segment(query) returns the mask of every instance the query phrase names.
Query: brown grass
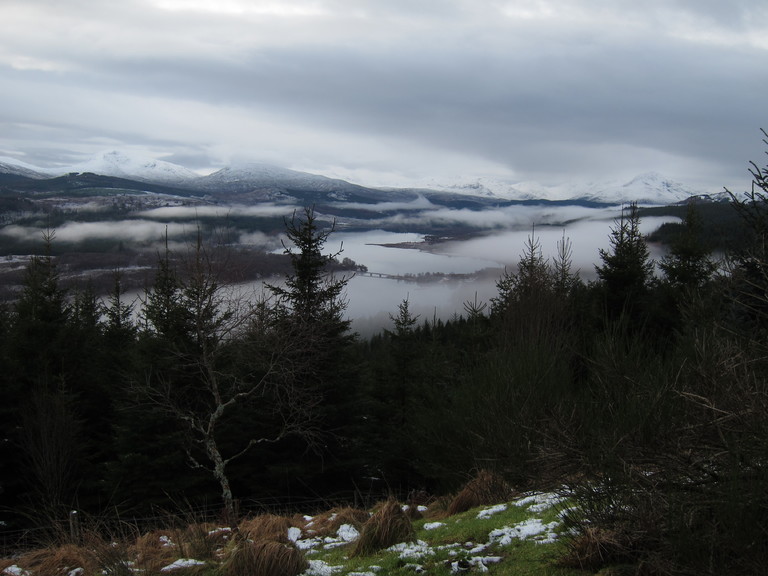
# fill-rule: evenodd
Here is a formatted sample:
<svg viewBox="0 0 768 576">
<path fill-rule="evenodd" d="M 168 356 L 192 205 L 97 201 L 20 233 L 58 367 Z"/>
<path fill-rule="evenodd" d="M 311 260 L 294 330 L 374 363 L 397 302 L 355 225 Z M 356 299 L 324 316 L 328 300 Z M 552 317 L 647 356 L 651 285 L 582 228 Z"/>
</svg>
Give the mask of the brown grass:
<svg viewBox="0 0 768 576">
<path fill-rule="evenodd" d="M 478 506 L 499 504 L 507 502 L 514 497 L 515 491 L 501 475 L 487 470 L 480 470 L 452 500 L 449 505 L 446 514 L 450 516 L 466 511 Z"/>
<path fill-rule="evenodd" d="M 84 547 L 72 544 L 66 544 L 61 546 L 37 550 L 24 555 L 16 560 L 16 564 L 28 571 L 32 572 L 37 576 L 65 576 L 77 568 L 82 568 L 85 574 L 91 574 L 97 572 L 98 562 L 96 555 L 91 551 Z"/>
<path fill-rule="evenodd" d="M 178 533 L 174 541 L 178 540 L 181 556 L 189 558 L 194 558 L 200 560 L 209 560 L 217 558 L 219 550 L 226 545 L 231 536 L 231 531 L 224 531 L 218 530 L 219 526 L 215 524 L 207 523 L 192 523 Z"/>
<path fill-rule="evenodd" d="M 351 554 L 353 556 L 360 556 L 372 554 L 379 550 L 384 549 L 398 543 L 415 540 L 415 533 L 410 519 L 396 500 L 390 499 L 363 525 L 360 536 L 356 542 Z"/>
<path fill-rule="evenodd" d="M 335 508 L 314 517 L 309 523 L 305 523 L 303 527 L 303 531 L 310 535 L 322 537 L 331 536 L 335 536 L 342 525 L 347 524 L 353 526 L 360 531 L 363 526 L 371 517 L 370 513 L 360 509 L 349 507 L 343 507 L 341 508 Z"/>
<path fill-rule="evenodd" d="M 154 573 L 159 571 L 163 567 L 171 563 L 183 554 L 179 549 L 176 535 L 170 531 L 164 530 L 162 531 L 154 531 L 143 535 L 137 538 L 132 550 L 132 556 L 135 557 L 137 566 L 145 573 Z M 174 546 L 170 546 L 163 542 L 163 537 L 168 537 Z"/>
<path fill-rule="evenodd" d="M 226 576 L 297 576 L 306 570 L 309 565 L 303 554 L 295 547 L 271 540 L 250 541 L 244 540 L 237 545 L 221 565 L 221 575 Z"/>
<path fill-rule="evenodd" d="M 581 532 L 568 540 L 568 549 L 565 555 L 559 559 L 558 563 L 563 566 L 587 570 L 596 570 L 609 564 L 619 563 L 628 561 L 628 549 L 626 539 L 621 537 L 616 531 L 587 526 L 581 528 Z"/>
<path fill-rule="evenodd" d="M 109 576 L 133 576 L 130 564 L 132 557 L 130 553 L 130 547 L 125 539 L 106 540 L 98 534 L 94 532 L 89 532 L 84 535 L 84 540 L 85 546 L 96 556 L 98 568 L 97 572 Z"/>
<path fill-rule="evenodd" d="M 244 538 L 255 541 L 266 540 L 270 540 L 286 544 L 289 543 L 288 536 L 288 530 L 292 525 L 291 520 L 287 517 L 270 514 L 263 514 L 241 521 L 238 527 L 240 532 Z"/>
</svg>

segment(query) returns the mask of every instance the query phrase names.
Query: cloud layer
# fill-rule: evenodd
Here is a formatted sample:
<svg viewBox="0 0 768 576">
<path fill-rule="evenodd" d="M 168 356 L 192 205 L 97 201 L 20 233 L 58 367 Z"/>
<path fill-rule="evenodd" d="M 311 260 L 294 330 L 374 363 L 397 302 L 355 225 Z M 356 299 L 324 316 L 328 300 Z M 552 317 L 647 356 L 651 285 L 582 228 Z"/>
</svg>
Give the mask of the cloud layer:
<svg viewBox="0 0 768 576">
<path fill-rule="evenodd" d="M 759 128 L 766 125 L 764 97 L 768 90 L 768 75 L 762 73 L 768 52 L 768 7 L 763 0 L 648 0 L 641 3 L 624 0 L 428 0 L 421 2 L 361 0 L 125 0 L 119 3 L 90 0 L 5 0 L 0 11 L 0 76 L 3 92 L 0 110 L 0 153 L 38 164 L 70 163 L 107 148 L 134 150 L 199 169 L 210 169 L 241 159 L 266 161 L 377 184 L 393 184 L 424 177 L 491 176 L 556 184 L 575 178 L 624 177 L 651 170 L 707 188 L 745 187 L 747 161 L 762 159 Z"/>
</svg>

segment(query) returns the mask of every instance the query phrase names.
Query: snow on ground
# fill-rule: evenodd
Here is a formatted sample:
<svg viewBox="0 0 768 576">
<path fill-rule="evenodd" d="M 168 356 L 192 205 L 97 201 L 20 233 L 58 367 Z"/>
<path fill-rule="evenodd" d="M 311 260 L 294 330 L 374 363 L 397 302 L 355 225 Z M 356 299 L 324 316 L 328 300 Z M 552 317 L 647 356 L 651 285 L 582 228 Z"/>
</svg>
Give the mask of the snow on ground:
<svg viewBox="0 0 768 576">
<path fill-rule="evenodd" d="M 447 524 L 440 522 L 429 522 L 431 523 L 426 523 L 423 525 L 423 529 L 428 530 L 433 530 L 444 526 Z"/>
<path fill-rule="evenodd" d="M 480 511 L 477 516 L 478 519 L 484 519 L 488 518 L 493 515 L 503 511 L 507 510 L 507 504 L 500 504 L 490 508 Z"/>
<path fill-rule="evenodd" d="M 205 564 L 205 562 L 193 559 L 179 559 L 171 564 L 161 568 L 161 572 L 168 572 L 180 569 L 203 565 Z"/>
<path fill-rule="evenodd" d="M 564 498 L 554 493 L 529 493 L 515 502 L 488 507 L 478 512 L 477 519 L 487 519 L 508 509 L 509 504 L 525 509 L 534 516 L 516 524 L 495 529 L 489 532 L 487 542 L 481 543 L 465 542 L 433 546 L 421 540 L 396 544 L 386 550 L 396 554 L 417 572 L 424 570 L 417 562 L 430 558 L 438 552 L 447 552 L 449 556 L 456 559 L 450 561 L 451 571 L 455 573 L 473 569 L 479 572 L 487 572 L 489 564 L 500 562 L 503 557 L 494 555 L 485 555 L 489 548 L 502 548 L 510 546 L 516 541 L 528 540 L 540 544 L 552 543 L 558 539 L 557 529 L 562 525 L 559 521 L 545 523 L 535 516 L 553 507 L 564 503 Z M 359 531 L 352 525 L 344 524 L 337 531 L 336 535 L 331 537 L 313 537 L 302 538 L 302 530 L 291 526 L 287 535 L 297 548 L 309 555 L 350 544 L 359 538 Z M 344 566 L 335 566 L 318 559 L 308 559 L 309 567 L 301 576 L 332 576 L 344 570 Z M 161 569 L 163 573 L 205 564 L 196 559 L 180 559 Z M 33 576 L 26 570 L 13 564 L 1 571 L 0 576 Z M 365 572 L 349 572 L 349 576 L 377 576 L 382 567 L 370 566 Z M 430 522 L 423 525 L 424 530 L 436 530 L 447 525 L 443 522 Z M 175 544 L 165 536 L 161 536 L 161 545 L 172 548 Z M 308 522 L 307 527 L 311 525 L 312 517 L 304 517 Z M 76 568 L 70 576 L 80 576 Z"/>
<path fill-rule="evenodd" d="M 557 520 L 546 524 L 540 519 L 533 517 L 514 525 L 491 530 L 486 543 L 456 543 L 433 547 L 421 540 L 396 544 L 386 550 L 398 554 L 401 559 L 417 573 L 424 570 L 418 562 L 436 554 L 437 551 L 446 551 L 457 560 L 451 562 L 451 571 L 457 573 L 472 568 L 480 572 L 487 572 L 489 564 L 497 563 L 503 560 L 501 556 L 483 554 L 491 547 L 508 547 L 516 541 L 530 540 L 538 544 L 554 543 L 558 537 L 556 530 L 562 525 Z M 316 552 L 319 547 L 326 549 L 344 545 L 357 539 L 359 535 L 353 527 L 344 524 L 339 530 L 335 538 L 315 538 L 294 540 L 298 547 L 310 553 Z M 531 493 L 510 504 L 526 508 L 531 514 L 539 514 L 563 502 L 565 498 L 553 493 Z M 320 560 L 310 560 L 310 568 L 301 576 L 330 576 L 343 570 L 344 566 L 332 566 Z M 508 509 L 508 504 L 501 504 L 478 511 L 477 518 L 486 519 Z M 423 530 L 435 530 L 447 525 L 442 522 L 432 522 L 423 524 Z M 376 576 L 376 567 L 371 567 L 366 572 L 353 572 L 348 576 Z"/>
</svg>

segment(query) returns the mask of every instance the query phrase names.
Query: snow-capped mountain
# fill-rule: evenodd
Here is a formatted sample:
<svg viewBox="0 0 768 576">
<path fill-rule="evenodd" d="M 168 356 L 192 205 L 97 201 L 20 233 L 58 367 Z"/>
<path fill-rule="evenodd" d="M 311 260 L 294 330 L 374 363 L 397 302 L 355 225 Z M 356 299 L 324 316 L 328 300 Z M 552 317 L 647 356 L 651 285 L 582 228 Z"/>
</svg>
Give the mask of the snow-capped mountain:
<svg viewBox="0 0 768 576">
<path fill-rule="evenodd" d="M 428 187 L 442 191 L 510 200 L 535 200 L 564 201 L 575 200 L 614 204 L 623 204 L 634 202 L 641 204 L 663 205 L 681 202 L 699 193 L 694 190 L 654 172 L 647 172 L 627 181 L 608 181 L 574 182 L 553 186 L 546 186 L 536 182 L 510 182 L 485 178 L 479 178 L 441 184 L 435 181 L 430 182 Z"/>
<path fill-rule="evenodd" d="M 36 179 L 41 179 L 49 177 L 43 170 L 37 167 L 19 160 L 10 157 L 0 156 L 0 174 L 16 175 Z"/>
<path fill-rule="evenodd" d="M 0 174 L 12 174 L 38 179 L 70 173 L 90 173 L 164 185 L 168 185 L 212 193 L 245 193 L 259 191 L 264 198 L 283 195 L 287 190 L 310 191 L 326 195 L 328 199 L 343 201 L 355 197 L 359 200 L 366 191 L 376 191 L 344 180 L 258 163 L 252 163 L 226 167 L 206 176 L 201 176 L 179 165 L 113 150 L 99 154 L 82 163 L 54 169 L 39 168 L 11 158 L 0 157 Z M 480 198 L 484 201 L 533 201 L 584 202 L 619 205 L 634 202 L 643 205 L 665 205 L 677 203 L 702 193 L 654 172 L 647 172 L 627 181 L 571 182 L 550 187 L 536 182 L 514 182 L 486 177 L 465 178 L 446 182 L 435 179 L 423 180 L 405 187 L 379 188 L 379 192 L 393 196 L 410 192 L 443 192 Z"/>
<path fill-rule="evenodd" d="M 46 170 L 50 175 L 58 175 L 75 172 L 81 173 L 89 172 L 101 175 L 132 179 L 141 181 L 168 184 L 178 184 L 199 178 L 199 175 L 179 165 L 164 161 L 150 158 L 131 155 L 115 150 L 101 153 L 84 162 L 69 166 Z"/>
<path fill-rule="evenodd" d="M 225 189 L 229 191 L 246 192 L 255 189 L 281 189 L 290 188 L 332 193 L 340 200 L 345 200 L 345 193 L 361 188 L 344 180 L 334 179 L 319 175 L 296 171 L 271 165 L 258 163 L 249 163 L 230 167 L 226 167 L 188 183 L 192 188 L 210 191 Z"/>
</svg>

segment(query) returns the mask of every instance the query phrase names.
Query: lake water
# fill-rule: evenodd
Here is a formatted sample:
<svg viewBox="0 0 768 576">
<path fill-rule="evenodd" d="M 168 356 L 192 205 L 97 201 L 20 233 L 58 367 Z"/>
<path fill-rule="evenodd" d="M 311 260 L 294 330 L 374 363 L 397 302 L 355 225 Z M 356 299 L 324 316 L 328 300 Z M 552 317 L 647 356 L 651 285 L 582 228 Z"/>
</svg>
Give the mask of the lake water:
<svg viewBox="0 0 768 576">
<path fill-rule="evenodd" d="M 380 231 L 361 233 L 333 233 L 326 245 L 326 253 L 343 248 L 342 257 L 347 257 L 366 266 L 370 272 L 396 275 L 430 273 L 447 273 L 468 274 L 487 269 L 496 269 L 497 273 L 476 281 L 455 281 L 417 282 L 357 275 L 347 285 L 347 316 L 353 320 L 354 329 L 366 336 L 392 326 L 390 315 L 396 315 L 398 304 L 407 298 L 412 312 L 421 316 L 421 320 L 437 318 L 448 319 L 457 314 L 465 314 L 464 303 L 470 301 L 487 302 L 497 293 L 495 284 L 505 267 L 513 271 L 531 233 L 530 224 L 516 228 L 498 231 L 488 235 L 468 240 L 443 243 L 432 247 L 429 251 L 390 247 L 379 245 L 421 241 L 422 237 L 415 234 L 399 234 Z M 565 227 L 539 227 L 534 230 L 545 257 L 552 258 L 564 234 L 571 241 L 573 267 L 585 281 L 595 277 L 594 264 L 600 262 L 599 249 L 610 249 L 609 235 L 617 213 L 600 210 L 591 218 L 577 221 Z M 649 233 L 665 222 L 677 221 L 670 217 L 642 219 L 641 227 L 642 233 Z M 663 254 L 658 247 L 650 246 L 652 258 L 658 259 Z"/>
</svg>

